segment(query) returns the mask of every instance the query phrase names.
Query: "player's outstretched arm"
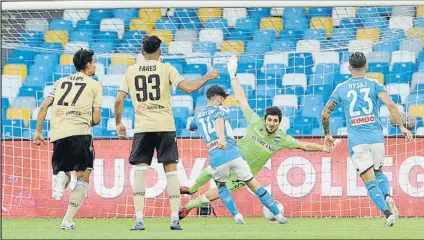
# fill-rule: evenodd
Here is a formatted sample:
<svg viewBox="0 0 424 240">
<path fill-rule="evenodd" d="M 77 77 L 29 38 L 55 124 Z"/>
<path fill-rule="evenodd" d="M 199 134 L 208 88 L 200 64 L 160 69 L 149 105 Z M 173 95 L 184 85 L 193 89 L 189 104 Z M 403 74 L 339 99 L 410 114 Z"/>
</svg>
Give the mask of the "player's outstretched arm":
<svg viewBox="0 0 424 240">
<path fill-rule="evenodd" d="M 305 150 L 303 151 L 318 152 L 331 152 L 331 148 L 329 148 L 324 145 L 316 144 L 317 143 L 303 142 L 299 142 L 299 144 L 298 149 Z"/>
<path fill-rule="evenodd" d="M 328 101 L 323 110 L 321 115 L 323 128 L 324 133 L 325 137 L 324 145 L 330 148 L 332 147 L 334 143 L 334 139 L 333 138 L 330 134 L 330 124 L 329 126 L 330 120 L 330 115 L 332 111 L 336 108 L 337 104 L 336 102 L 329 100 L 331 101 Z"/>
<path fill-rule="evenodd" d="M 391 115 L 405 136 L 408 141 L 412 140 L 413 137 L 411 133 L 408 129 L 406 129 L 402 120 L 399 110 L 396 105 L 391 98 L 387 92 L 380 92 L 378 95 L 378 96 L 383 102 L 387 107 Z"/>
<path fill-rule="evenodd" d="M 210 70 L 207 74 L 200 79 L 199 80 L 189 81 L 182 80 L 178 85 L 178 89 L 179 88 L 188 94 L 189 94 L 199 89 L 205 84 L 209 81 L 215 79 L 219 76 L 219 71 L 217 70 Z"/>
<path fill-rule="evenodd" d="M 125 91 L 119 90 L 115 101 L 114 107 L 115 113 L 115 117 L 116 127 L 117 133 L 120 138 L 125 138 L 126 136 L 126 131 L 125 127 L 121 121 L 124 101 L 125 98 L 127 93 Z"/>
<path fill-rule="evenodd" d="M 230 75 L 231 81 L 231 85 L 234 91 L 235 96 L 240 106 L 243 110 L 250 107 L 247 100 L 244 90 L 238 80 L 237 75 L 236 77 L 237 63 L 238 61 L 236 56 L 234 54 L 229 60 L 227 63 L 227 69 Z"/>
<path fill-rule="evenodd" d="M 46 117 L 48 109 L 53 103 L 54 99 L 52 96 L 48 96 L 43 102 L 40 108 L 38 113 L 37 120 L 36 132 L 33 140 L 35 145 L 40 145 L 41 143 L 46 144 L 46 140 L 45 142 L 43 135 L 42 137 L 42 125 Z"/>
</svg>

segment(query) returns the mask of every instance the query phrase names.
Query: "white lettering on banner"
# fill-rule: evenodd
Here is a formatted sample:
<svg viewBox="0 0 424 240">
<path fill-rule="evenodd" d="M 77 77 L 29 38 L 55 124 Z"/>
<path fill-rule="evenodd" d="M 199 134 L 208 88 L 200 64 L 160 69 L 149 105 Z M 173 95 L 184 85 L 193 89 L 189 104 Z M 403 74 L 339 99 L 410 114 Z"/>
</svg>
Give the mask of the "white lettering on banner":
<svg viewBox="0 0 424 240">
<path fill-rule="evenodd" d="M 100 196 L 104 198 L 115 198 L 122 194 L 124 190 L 125 186 L 125 159 L 121 158 L 114 159 L 114 177 L 113 184 L 111 188 L 106 188 L 104 181 L 104 176 L 107 175 L 104 170 L 104 159 L 96 159 L 94 162 L 94 172 L 93 170 L 95 184 L 94 185 L 95 192 Z"/>
<path fill-rule="evenodd" d="M 418 172 L 416 178 L 417 184 L 417 186 L 413 186 L 410 182 L 410 171 L 415 167 L 420 167 L 424 169 L 424 157 L 418 156 L 413 156 L 415 157 L 410 157 L 405 160 L 401 165 L 399 169 L 399 186 L 402 190 L 405 193 L 410 196 L 415 197 L 424 197 L 424 174 L 418 174 Z"/>
<path fill-rule="evenodd" d="M 367 196 L 367 191 L 365 187 L 361 187 L 357 186 L 358 179 L 358 175 L 356 169 L 353 164 L 352 159 L 349 157 L 348 156 L 347 163 L 347 196 Z"/>
<path fill-rule="evenodd" d="M 277 171 L 277 179 L 278 185 L 282 192 L 291 197 L 295 197 L 297 198 L 302 197 L 307 195 L 311 192 L 315 185 L 316 181 L 316 172 L 311 162 L 303 157 L 291 157 L 282 162 Z M 295 187 L 290 184 L 288 180 L 288 173 L 291 169 L 297 167 L 301 168 L 304 172 L 305 176 L 305 182 L 301 186 Z"/>
<path fill-rule="evenodd" d="M 322 188 L 322 196 L 342 196 L 342 187 L 332 187 L 332 167 L 331 158 L 329 157 L 323 157 L 322 160 L 321 174 Z"/>
<path fill-rule="evenodd" d="M 375 121 L 375 117 L 374 115 L 371 115 L 367 116 L 351 118 L 351 126 L 363 125 L 364 124 L 374 123 Z"/>
<path fill-rule="evenodd" d="M 192 166 L 190 177 L 188 177 L 188 175 L 184 167 L 183 163 L 184 162 L 180 160 L 177 165 L 177 169 L 179 174 L 179 179 L 181 187 L 182 186 L 191 186 L 195 183 L 196 179 L 200 174 L 203 169 L 205 168 L 205 164 L 207 160 L 206 158 L 196 158 L 193 167 Z"/>
<path fill-rule="evenodd" d="M 158 163 L 156 158 L 153 158 L 152 165 L 148 168 L 150 169 L 154 169 L 157 175 L 157 181 L 154 186 L 150 187 L 147 187 L 146 190 L 145 197 L 148 198 L 154 198 L 160 195 L 164 192 L 165 189 L 167 184 L 167 180 L 163 167 L 163 165 Z M 134 170 L 135 169 L 131 168 L 130 175 L 130 182 L 132 188 L 134 185 Z"/>
</svg>

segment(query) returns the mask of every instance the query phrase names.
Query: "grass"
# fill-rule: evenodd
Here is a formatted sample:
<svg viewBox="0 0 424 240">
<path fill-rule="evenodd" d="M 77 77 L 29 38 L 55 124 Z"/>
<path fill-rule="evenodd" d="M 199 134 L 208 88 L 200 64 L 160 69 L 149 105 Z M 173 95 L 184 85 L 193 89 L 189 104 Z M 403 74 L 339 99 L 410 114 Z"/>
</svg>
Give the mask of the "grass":
<svg viewBox="0 0 424 240">
<path fill-rule="evenodd" d="M 189 218 L 182 221 L 183 231 L 169 231 L 169 218 L 150 218 L 145 220 L 146 230 L 141 232 L 129 231 L 134 223 L 134 219 L 75 219 L 77 226 L 77 231 L 64 231 L 59 228 L 61 219 L 2 219 L 2 239 L 23 239 L 27 238 L 36 239 L 119 239 L 227 239 L 242 239 L 253 238 L 257 239 L 286 238 L 294 239 L 301 238 L 330 238 L 339 239 L 350 238 L 359 239 L 382 238 L 386 239 L 393 238 L 401 239 L 424 238 L 424 219 L 401 219 L 392 227 L 386 227 L 382 218 L 375 219 L 353 218 L 295 218 L 289 219 L 289 223 L 285 225 L 280 225 L 274 222 L 269 222 L 263 218 L 246 218 L 246 225 L 235 225 L 233 219 L 209 217 L 210 218 Z"/>
</svg>

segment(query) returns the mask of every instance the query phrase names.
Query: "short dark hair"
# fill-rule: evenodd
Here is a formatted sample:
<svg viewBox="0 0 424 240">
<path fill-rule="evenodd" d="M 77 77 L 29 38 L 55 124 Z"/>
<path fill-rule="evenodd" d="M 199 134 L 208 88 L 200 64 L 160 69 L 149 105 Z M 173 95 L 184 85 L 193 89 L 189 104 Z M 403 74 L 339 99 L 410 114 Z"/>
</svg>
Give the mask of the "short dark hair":
<svg viewBox="0 0 424 240">
<path fill-rule="evenodd" d="M 85 70 L 87 66 L 88 63 L 92 62 L 94 53 L 92 50 L 83 49 L 79 49 L 74 55 L 73 58 L 73 62 L 76 69 L 76 71 L 78 71 Z"/>
<path fill-rule="evenodd" d="M 229 95 L 221 86 L 215 85 L 213 85 L 207 89 L 206 94 L 207 98 L 209 99 L 216 96 L 220 96 L 225 98 L 229 96 Z"/>
<path fill-rule="evenodd" d="M 350 66 L 354 69 L 359 69 L 365 67 L 365 66 L 367 62 L 365 54 L 361 52 L 356 52 L 350 55 L 349 62 Z"/>
<path fill-rule="evenodd" d="M 282 118 L 282 113 L 279 107 L 275 106 L 270 106 L 272 107 L 267 107 L 265 111 L 265 115 L 264 117 L 265 119 L 269 116 L 268 115 L 278 116 L 279 120 L 280 123 Z"/>
<path fill-rule="evenodd" d="M 148 53 L 149 54 L 155 53 L 160 47 L 162 42 L 161 39 L 154 35 L 150 36 L 145 36 L 143 39 L 142 43 L 144 52 Z"/>
</svg>

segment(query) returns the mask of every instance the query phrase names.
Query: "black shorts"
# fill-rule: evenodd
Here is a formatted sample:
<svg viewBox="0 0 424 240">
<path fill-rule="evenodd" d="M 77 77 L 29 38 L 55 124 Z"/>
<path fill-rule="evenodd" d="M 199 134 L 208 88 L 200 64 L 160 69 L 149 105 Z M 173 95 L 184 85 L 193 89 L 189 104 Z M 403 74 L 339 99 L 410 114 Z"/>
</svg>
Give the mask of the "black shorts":
<svg viewBox="0 0 424 240">
<path fill-rule="evenodd" d="M 61 171 L 67 172 L 72 171 L 78 171 L 93 170 L 93 164 L 95 156 L 93 144 L 92 137 L 91 135 L 81 135 L 77 136 L 72 136 L 57 140 L 54 142 L 54 146 L 52 158 L 52 166 L 54 175 Z"/>
<path fill-rule="evenodd" d="M 129 164 L 136 165 L 142 163 L 146 164 L 151 165 L 152 160 L 155 148 L 157 152 L 158 163 L 168 164 L 171 163 L 178 163 L 178 149 L 176 139 L 176 132 L 145 132 L 143 133 L 138 133 L 134 134 L 134 136 L 131 153 L 129 159 Z"/>
</svg>

